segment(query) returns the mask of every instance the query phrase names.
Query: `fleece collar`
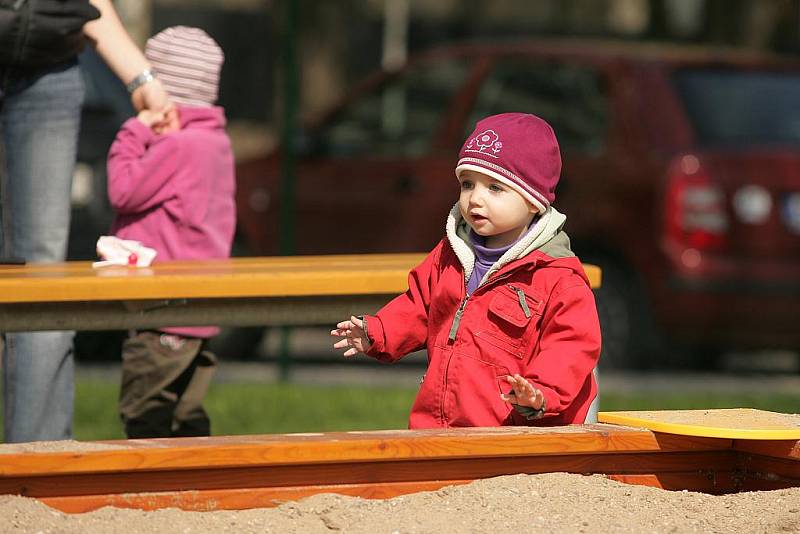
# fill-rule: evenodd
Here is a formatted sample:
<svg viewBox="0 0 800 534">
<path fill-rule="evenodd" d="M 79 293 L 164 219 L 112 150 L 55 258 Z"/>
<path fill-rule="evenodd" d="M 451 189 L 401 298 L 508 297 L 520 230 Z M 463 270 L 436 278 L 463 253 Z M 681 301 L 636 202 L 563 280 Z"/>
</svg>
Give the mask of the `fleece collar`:
<svg viewBox="0 0 800 534">
<path fill-rule="evenodd" d="M 511 262 L 523 257 L 536 250 L 541 248 L 562 232 L 566 217 L 550 205 L 540 216 L 532 228 L 503 255 L 486 273 L 480 283 L 484 283 L 489 276 Z M 448 215 L 446 225 L 446 235 L 453 250 L 464 268 L 465 280 L 469 280 L 474 268 L 475 254 L 468 236 L 469 226 L 460 213 L 459 203 L 456 203 Z M 565 243 L 559 238 L 559 257 L 575 256 L 569 248 L 568 238 Z"/>
</svg>

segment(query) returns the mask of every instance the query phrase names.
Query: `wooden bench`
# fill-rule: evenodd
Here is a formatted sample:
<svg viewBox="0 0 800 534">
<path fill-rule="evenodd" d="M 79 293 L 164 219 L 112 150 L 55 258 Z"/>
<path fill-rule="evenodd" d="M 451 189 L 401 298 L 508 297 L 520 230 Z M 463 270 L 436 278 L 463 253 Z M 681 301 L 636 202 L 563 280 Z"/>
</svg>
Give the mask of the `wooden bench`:
<svg viewBox="0 0 800 534">
<path fill-rule="evenodd" d="M 406 290 L 408 271 L 424 259 L 421 253 L 383 254 L 239 258 L 201 261 L 180 261 L 158 264 L 146 268 L 115 266 L 93 269 L 90 262 L 72 262 L 0 267 L 0 332 L 51 330 L 108 330 L 203 325 L 237 326 L 314 325 L 330 324 L 354 314 L 374 312 L 394 296 Z M 586 264 L 585 268 L 595 288 L 600 282 L 600 269 Z"/>
</svg>

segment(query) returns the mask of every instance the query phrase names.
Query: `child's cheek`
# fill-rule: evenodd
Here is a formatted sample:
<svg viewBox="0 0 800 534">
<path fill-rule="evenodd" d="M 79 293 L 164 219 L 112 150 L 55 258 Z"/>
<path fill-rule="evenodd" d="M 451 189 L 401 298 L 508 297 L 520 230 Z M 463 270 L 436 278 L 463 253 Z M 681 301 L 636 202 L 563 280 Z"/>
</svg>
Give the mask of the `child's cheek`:
<svg viewBox="0 0 800 534">
<path fill-rule="evenodd" d="M 471 226 L 471 225 L 467 216 L 467 211 L 465 207 L 465 203 L 462 201 L 459 202 L 459 207 L 460 213 L 463 219 Z"/>
</svg>

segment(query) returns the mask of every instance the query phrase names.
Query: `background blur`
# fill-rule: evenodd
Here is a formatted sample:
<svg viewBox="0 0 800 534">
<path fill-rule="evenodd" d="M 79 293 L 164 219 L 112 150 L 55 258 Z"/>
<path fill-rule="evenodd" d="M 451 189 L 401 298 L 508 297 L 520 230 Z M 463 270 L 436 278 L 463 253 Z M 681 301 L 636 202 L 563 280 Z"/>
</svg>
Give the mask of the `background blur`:
<svg viewBox="0 0 800 534">
<path fill-rule="evenodd" d="M 751 102 L 757 118 L 770 116 L 760 100 L 771 101 L 791 119 L 785 138 L 763 143 L 758 131 L 775 132 L 777 127 L 747 126 L 740 139 L 711 139 L 711 118 L 663 128 L 653 121 L 645 133 L 658 141 L 657 148 L 639 146 L 642 135 L 610 134 L 600 145 L 586 143 L 570 161 L 565 153 L 565 173 L 591 175 L 600 164 L 603 179 L 626 188 L 619 203 L 604 203 L 592 217 L 610 221 L 635 208 L 637 195 L 648 196 L 648 212 L 668 211 L 672 185 L 681 210 L 673 233 L 658 219 L 646 239 L 654 243 L 653 253 L 639 258 L 579 234 L 574 246 L 578 256 L 600 264 L 608 275 L 598 299 L 610 353 L 603 355 L 610 369 L 678 367 L 796 373 L 800 368 L 794 303 L 800 300 L 800 239 L 796 220 L 800 206 L 800 124 L 784 105 L 800 102 L 800 81 L 793 65 L 800 52 L 800 0 L 436 0 L 343 0 L 332 2 L 305 0 L 116 0 L 117 8 L 138 43 L 169 25 L 182 24 L 201 27 L 219 42 L 226 54 L 219 103 L 225 107 L 241 177 L 240 220 L 275 236 L 240 227 L 235 254 L 332 252 L 318 247 L 304 248 L 302 220 L 324 210 L 318 197 L 315 212 L 304 205 L 304 161 L 347 159 L 348 168 L 367 167 L 367 154 L 381 153 L 381 138 L 358 129 L 371 118 L 358 103 L 368 101 L 372 85 L 384 84 L 379 71 L 400 72 L 409 58 L 449 43 L 478 43 L 478 50 L 530 38 L 557 40 L 535 52 L 543 65 L 560 67 L 523 81 L 519 100 L 554 123 L 563 117 L 562 144 L 616 130 L 615 118 L 628 116 L 630 132 L 648 116 L 670 115 L 672 98 L 691 109 L 691 88 L 713 96 L 691 76 L 672 96 L 658 90 L 654 65 L 663 61 L 668 79 L 686 71 L 712 75 L 709 84 L 719 82 L 718 73 L 765 71 L 765 76 L 746 80 L 762 98 Z M 74 186 L 70 259 L 94 259 L 95 239 L 107 231 L 112 215 L 105 196 L 105 155 L 119 125 L 132 113 L 124 89 L 90 51 L 82 55 L 88 93 Z M 285 332 L 229 328 L 216 342 L 215 349 L 229 360 L 284 361 L 329 362 L 338 357 L 328 348 L 327 328 Z M 434 77 L 413 78 L 406 88 L 430 84 L 430 99 L 456 109 L 457 76 L 478 80 L 477 53 L 466 57 L 461 75 L 445 62 Z M 115 361 L 122 333 L 88 333 L 79 334 L 75 348 L 82 361 Z M 426 157 L 441 149 L 441 172 L 451 173 L 459 145 L 469 131 L 463 124 L 436 125 L 437 135 Z M 786 233 L 771 249 L 763 243 L 764 230 L 733 209 L 740 204 L 752 212 L 764 204 L 764 189 L 784 224 L 770 233 Z M 259 210 L 286 192 L 286 172 L 296 184 L 297 215 L 258 219 Z M 757 293 L 751 301 L 716 299 L 720 279 L 711 279 L 717 260 L 726 262 L 724 291 Z M 636 186 L 634 170 L 614 166 L 639 160 L 653 172 L 653 186 L 646 190 Z M 666 278 L 693 286 L 679 307 L 668 304 L 674 287 L 657 285 Z M 570 205 L 579 206 L 582 185 L 577 178 L 556 191 Z M 427 126 L 422 115 L 396 117 L 399 110 L 414 110 L 408 98 L 388 123 Z M 545 84 L 553 110 L 521 98 Z M 403 174 L 388 192 L 415 195 L 418 184 Z M 673 335 L 687 309 L 696 311 L 695 331 Z M 749 318 L 761 315 L 776 329 L 761 335 L 732 337 L 731 332 L 766 332 Z M 682 241 L 675 259 L 654 245 L 671 239 Z M 561 117 L 578 108 L 568 88 L 577 87 L 588 112 Z M 742 100 L 723 100 L 720 117 L 742 109 Z M 756 289 L 739 284 L 765 269 L 770 272 Z M 635 92 L 637 109 L 627 111 L 617 96 Z M 696 183 L 700 172 L 683 168 L 698 160 L 711 182 Z M 760 168 L 745 179 L 729 177 L 743 165 Z M 753 149 L 752 159 L 719 162 L 732 153 L 741 154 Z M 417 145 L 409 144 L 403 162 L 421 157 Z M 391 166 L 370 162 L 375 181 Z M 760 182 L 760 174 L 781 174 L 777 184 Z M 392 91 L 382 91 L 381 110 L 392 104 Z M 719 243 L 721 228 L 739 232 L 720 238 L 737 244 Z M 781 300 L 766 302 L 758 292 L 768 286 L 768 294 Z M 696 293 L 698 285 L 714 288 L 714 296 Z M 702 272 L 687 262 L 701 260 L 710 267 Z M 404 248 L 398 239 L 386 238 L 387 247 Z M 420 366 L 424 356 L 416 354 L 407 365 Z M 510 71 L 503 83 L 513 83 L 519 71 Z M 722 122 L 722 132 L 737 128 L 736 123 Z M 479 102 L 488 88 L 474 88 Z M 766 257 L 768 266 L 756 269 L 756 262 Z M 405 245 L 421 251 L 429 247 L 410 243 Z M 676 177 L 671 169 L 678 165 L 684 175 Z M 588 65 L 599 80 L 585 76 Z M 581 208 L 573 220 L 580 229 Z M 287 221 L 299 226 L 287 234 Z M 564 37 L 585 44 L 565 44 Z M 405 234 L 417 231 L 407 222 Z M 655 358 L 657 348 L 669 353 Z"/>
</svg>

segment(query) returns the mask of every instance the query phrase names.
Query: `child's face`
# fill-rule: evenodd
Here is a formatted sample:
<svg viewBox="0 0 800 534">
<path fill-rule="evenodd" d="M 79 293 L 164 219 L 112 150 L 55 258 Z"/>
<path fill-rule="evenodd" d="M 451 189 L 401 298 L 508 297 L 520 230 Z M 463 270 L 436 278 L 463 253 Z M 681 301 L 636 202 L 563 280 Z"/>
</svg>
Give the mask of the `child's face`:
<svg viewBox="0 0 800 534">
<path fill-rule="evenodd" d="M 538 210 L 513 188 L 482 173 L 466 169 L 459 177 L 460 191 L 459 203 L 461 214 L 476 234 L 487 237 L 486 245 L 491 248 L 498 248 L 511 244 L 525 233 Z"/>
</svg>

